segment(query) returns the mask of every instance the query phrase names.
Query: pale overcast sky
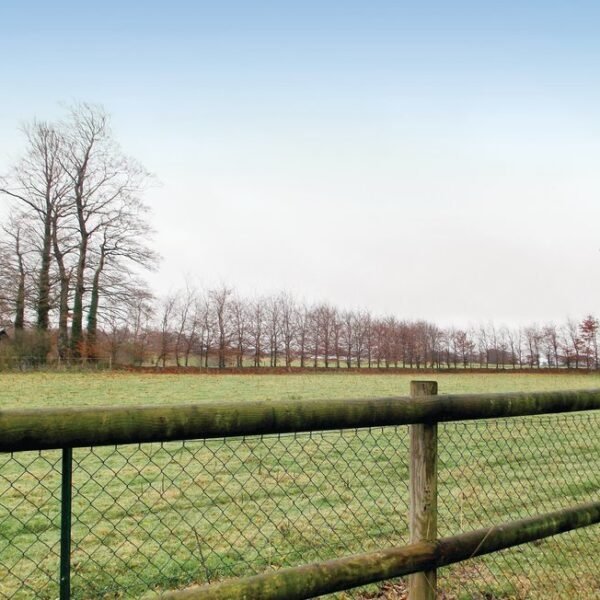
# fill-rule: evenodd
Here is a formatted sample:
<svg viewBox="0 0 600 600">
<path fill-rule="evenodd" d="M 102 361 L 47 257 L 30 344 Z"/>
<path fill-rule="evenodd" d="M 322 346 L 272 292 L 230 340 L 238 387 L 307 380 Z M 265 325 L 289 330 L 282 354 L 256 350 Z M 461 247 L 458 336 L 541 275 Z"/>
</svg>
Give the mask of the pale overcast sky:
<svg viewBox="0 0 600 600">
<path fill-rule="evenodd" d="M 156 245 L 165 260 L 151 284 L 161 293 L 181 285 L 186 274 L 205 284 L 224 281 L 247 293 L 289 290 L 307 299 L 327 300 L 345 307 L 370 307 L 374 312 L 460 323 L 491 319 L 513 323 L 581 316 L 600 307 L 600 3 L 572 1 L 486 2 L 316 1 L 86 2 L 0 1 L 0 171 L 5 172 L 22 147 L 18 126 L 34 117 L 51 119 L 61 114 L 60 103 L 78 100 L 100 103 L 112 114 L 114 130 L 124 149 L 156 174 L 162 184 L 147 194 L 157 232 Z"/>
</svg>

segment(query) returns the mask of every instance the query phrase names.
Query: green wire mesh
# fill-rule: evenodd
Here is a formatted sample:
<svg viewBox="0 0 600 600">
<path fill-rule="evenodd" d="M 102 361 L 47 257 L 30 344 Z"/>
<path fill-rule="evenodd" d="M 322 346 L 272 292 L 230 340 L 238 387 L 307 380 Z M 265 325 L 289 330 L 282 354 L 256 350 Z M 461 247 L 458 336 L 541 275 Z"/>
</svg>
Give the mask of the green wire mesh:
<svg viewBox="0 0 600 600">
<path fill-rule="evenodd" d="M 367 429 L 76 449 L 73 453 L 72 563 L 72 598 L 141 598 L 163 590 L 240 576 L 408 543 L 408 427 L 382 427 Z M 600 493 L 600 412 L 439 424 L 439 535 L 449 535 L 599 499 Z M 58 597 L 61 451 L 0 454 L 0 598 L 54 598 Z M 600 528 L 595 526 L 441 569 L 439 575 L 440 596 L 445 599 L 548 598 L 600 598 Z M 406 584 L 400 580 L 338 594 L 337 598 L 406 598 Z"/>
</svg>

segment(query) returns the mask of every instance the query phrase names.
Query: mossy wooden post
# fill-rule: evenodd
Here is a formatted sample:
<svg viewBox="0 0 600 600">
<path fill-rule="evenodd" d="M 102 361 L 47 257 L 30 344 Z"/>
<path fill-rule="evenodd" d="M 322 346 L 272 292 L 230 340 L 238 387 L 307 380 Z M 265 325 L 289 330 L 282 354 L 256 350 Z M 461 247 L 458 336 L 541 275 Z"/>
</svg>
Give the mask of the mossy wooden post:
<svg viewBox="0 0 600 600">
<path fill-rule="evenodd" d="M 437 422 L 410 425 L 410 479 L 409 483 L 410 499 L 410 518 L 409 526 L 411 543 L 426 542 L 434 542 L 437 537 Z M 436 570 L 414 573 L 409 578 L 409 600 L 435 600 L 436 596 L 437 582 Z M 437 381 L 411 381 L 410 387 L 411 397 L 416 398 L 420 397 L 437 395 Z"/>
</svg>

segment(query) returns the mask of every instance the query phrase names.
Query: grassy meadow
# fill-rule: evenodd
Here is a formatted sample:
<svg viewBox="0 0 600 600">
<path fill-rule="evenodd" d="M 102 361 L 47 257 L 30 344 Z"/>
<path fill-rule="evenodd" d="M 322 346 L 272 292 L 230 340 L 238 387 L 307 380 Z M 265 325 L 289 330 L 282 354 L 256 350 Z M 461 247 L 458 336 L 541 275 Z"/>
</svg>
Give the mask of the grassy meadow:
<svg viewBox="0 0 600 600">
<path fill-rule="evenodd" d="M 440 394 L 457 393 L 532 391 L 596 388 L 600 386 L 600 375 L 596 374 L 472 374 L 428 374 L 424 375 L 335 373 L 280 375 L 235 375 L 135 374 L 116 372 L 51 372 L 0 373 L 0 405 L 4 408 L 34 408 L 38 407 L 178 403 L 208 401 L 217 399 L 240 400 L 256 400 L 346 398 L 377 397 L 409 394 L 409 381 L 416 379 L 434 379 L 438 381 Z"/>
<path fill-rule="evenodd" d="M 74 449 L 73 500 L 73 598 L 149 597 L 160 590 L 406 543 L 408 500 L 407 427 L 128 446 Z M 443 536 L 599 498 L 600 487 L 600 414 L 590 413 L 440 425 L 439 528 Z M 310 374 L 292 375 L 141 375 L 117 373 L 63 373 L 0 374 L 0 404 L 3 408 L 90 405 L 207 402 L 217 400 L 348 398 L 405 395 L 413 375 Z M 0 598 L 56 598 L 57 594 L 60 478 L 60 451 L 0 455 Z M 596 526 L 441 570 L 440 586 L 447 598 L 600 598 L 600 577 L 596 564 L 600 546 L 600 528 Z M 440 393 L 498 392 L 600 387 L 599 375 L 441 374 L 423 378 L 438 380 Z M 377 597 L 377 588 L 352 593 L 353 597 Z"/>
</svg>

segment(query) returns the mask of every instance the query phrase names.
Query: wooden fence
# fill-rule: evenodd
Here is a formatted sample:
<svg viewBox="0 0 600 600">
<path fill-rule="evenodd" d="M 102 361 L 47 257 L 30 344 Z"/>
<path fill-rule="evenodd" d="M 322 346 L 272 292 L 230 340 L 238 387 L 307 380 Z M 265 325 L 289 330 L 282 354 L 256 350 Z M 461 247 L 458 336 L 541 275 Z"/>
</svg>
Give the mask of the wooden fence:
<svg viewBox="0 0 600 600">
<path fill-rule="evenodd" d="M 286 568 L 256 576 L 170 592 L 162 595 L 170 599 L 237 599 L 288 600 L 308 598 L 410 574 L 410 600 L 430 600 L 436 596 L 436 568 L 600 522 L 600 501 L 444 538 L 437 537 L 437 426 L 442 422 L 525 416 L 600 409 L 600 390 L 513 394 L 438 395 L 436 382 L 411 382 L 411 396 L 361 400 L 228 402 L 188 405 L 22 410 L 0 410 L 0 452 L 17 452 L 27 450 L 62 449 L 61 599 L 70 598 L 70 538 L 72 449 L 78 447 L 196 439 L 382 426 L 410 425 L 410 545 L 296 567 Z"/>
</svg>

